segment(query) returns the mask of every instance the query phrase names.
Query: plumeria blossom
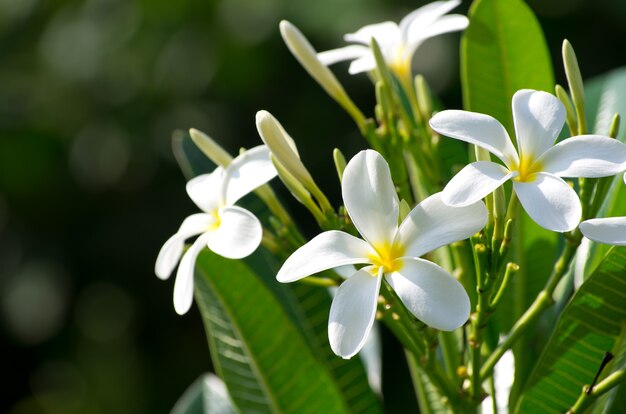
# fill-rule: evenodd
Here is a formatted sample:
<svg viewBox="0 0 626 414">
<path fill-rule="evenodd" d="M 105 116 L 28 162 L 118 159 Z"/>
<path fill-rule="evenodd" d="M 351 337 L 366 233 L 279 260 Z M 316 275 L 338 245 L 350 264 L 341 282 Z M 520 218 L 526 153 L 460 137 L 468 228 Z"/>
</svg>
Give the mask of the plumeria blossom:
<svg viewBox="0 0 626 414">
<path fill-rule="evenodd" d="M 439 193 L 429 197 L 416 206 L 398 226 L 399 203 L 388 165 L 380 154 L 372 150 L 365 150 L 356 155 L 346 166 L 342 182 L 342 194 L 346 210 L 363 240 L 341 231 L 328 231 L 318 235 L 291 255 L 278 272 L 277 279 L 281 282 L 292 282 L 321 271 L 347 265 L 362 264 L 366 265 L 352 274 L 338 288 L 330 310 L 328 335 L 331 347 L 336 354 L 349 359 L 361 349 L 374 322 L 379 292 L 384 276 L 409 311 L 423 322 L 437 329 L 450 331 L 465 323 L 469 315 L 470 305 L 468 295 L 460 283 L 440 266 L 418 257 L 441 246 L 467 238 L 481 229 L 487 223 L 487 210 L 481 201 L 462 207 L 451 207 L 443 204 Z"/>
<path fill-rule="evenodd" d="M 354 33 L 344 35 L 344 39 L 349 42 L 359 43 L 356 45 L 352 45 L 319 53 L 318 58 L 323 64 L 328 65 L 347 60 L 352 60 L 349 69 L 350 75 L 373 70 L 376 66 L 374 56 L 369 46 L 372 38 L 376 40 L 389 67 L 399 76 L 403 78 L 410 75 L 412 58 L 415 51 L 426 39 L 445 33 L 463 30 L 468 26 L 468 20 L 466 16 L 454 14 L 450 15 L 444 15 L 462 3 L 460 0 L 450 0 L 448 1 L 437 1 L 426 5 L 412 12 L 403 18 L 399 25 L 390 21 L 365 26 Z"/>
<path fill-rule="evenodd" d="M 262 227 L 258 219 L 249 211 L 234 205 L 239 199 L 275 177 L 277 173 L 270 160 L 269 149 L 264 144 L 244 152 L 234 159 L 226 168 L 218 167 L 211 173 L 198 176 L 188 182 L 186 188 L 189 197 L 204 212 L 191 215 L 185 219 L 176 233 L 165 242 L 160 251 L 155 266 L 155 274 L 162 279 L 168 279 L 182 255 L 178 269 L 174 289 L 174 306 L 177 313 L 182 315 L 188 311 L 193 299 L 193 277 L 196 258 L 204 246 L 224 257 L 234 259 L 244 258 L 255 251 L 262 239 Z M 183 256 L 185 239 L 200 235 Z"/>
<path fill-rule="evenodd" d="M 581 223 L 579 227 L 584 236 L 594 241 L 606 244 L 622 246 L 626 246 L 626 217 L 610 217 L 608 218 L 598 218 L 587 220 Z"/>
<path fill-rule="evenodd" d="M 626 169 L 626 146 L 615 139 L 597 135 L 584 135 L 572 137 L 554 144 L 565 121 L 565 109 L 559 100 L 549 93 L 530 90 L 520 90 L 512 98 L 512 109 L 517 145 L 517 150 L 503 126 L 491 116 L 460 110 L 446 110 L 435 115 L 430 121 L 432 129 L 443 135 L 461 140 L 484 148 L 500 159 L 504 165 L 488 161 L 478 161 L 466 166 L 447 184 L 442 193 L 442 201 L 448 205 L 461 206 L 480 200 L 508 180 L 513 180 L 513 188 L 521 204 L 531 218 L 541 226 L 552 231 L 562 232 L 574 230 L 580 221 L 582 212 L 580 201 L 576 193 L 561 177 L 600 177 L 614 175 Z"/>
</svg>

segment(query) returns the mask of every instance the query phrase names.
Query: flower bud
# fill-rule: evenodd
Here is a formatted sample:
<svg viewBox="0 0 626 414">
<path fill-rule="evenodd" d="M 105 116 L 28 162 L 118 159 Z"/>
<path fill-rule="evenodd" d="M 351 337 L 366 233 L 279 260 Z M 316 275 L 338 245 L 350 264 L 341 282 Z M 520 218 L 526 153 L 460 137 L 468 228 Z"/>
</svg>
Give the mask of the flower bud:
<svg viewBox="0 0 626 414">
<path fill-rule="evenodd" d="M 342 86 L 329 68 L 318 59 L 316 51 L 300 31 L 294 25 L 284 19 L 280 24 L 280 31 L 283 39 L 290 51 L 304 68 L 328 94 L 344 108 L 351 116 L 360 128 L 364 127 L 365 117 L 349 97 Z"/>
<path fill-rule="evenodd" d="M 216 142 L 210 137 L 201 131 L 191 128 L 189 132 L 192 140 L 199 149 L 213 162 L 217 165 L 224 167 L 228 166 L 234 158 L 227 152 Z"/>
</svg>

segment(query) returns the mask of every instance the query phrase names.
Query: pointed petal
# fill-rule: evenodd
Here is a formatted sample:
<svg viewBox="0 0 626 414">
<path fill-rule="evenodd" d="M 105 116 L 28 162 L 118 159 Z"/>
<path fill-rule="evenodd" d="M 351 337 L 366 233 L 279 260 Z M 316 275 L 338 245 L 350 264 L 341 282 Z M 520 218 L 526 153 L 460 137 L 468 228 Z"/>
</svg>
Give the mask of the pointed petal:
<svg viewBox="0 0 626 414">
<path fill-rule="evenodd" d="M 262 226 L 258 219 L 249 211 L 237 206 L 229 206 L 219 210 L 220 223 L 214 230 L 207 232 L 207 246 L 214 252 L 224 257 L 232 259 L 238 259 L 246 257 L 253 253 L 260 244 L 262 237 Z"/>
<path fill-rule="evenodd" d="M 361 57 L 351 62 L 349 69 L 349 74 L 353 74 L 352 75 L 360 73 L 372 71 L 376 68 L 376 64 L 375 59 L 372 53 L 368 51 L 368 54 Z"/>
<path fill-rule="evenodd" d="M 344 37 L 344 41 L 361 43 L 369 46 L 372 38 L 375 38 L 381 49 L 381 50 L 386 49 L 391 45 L 396 44 L 401 41 L 400 31 L 398 25 L 393 22 L 388 21 L 380 23 L 368 25 L 361 28 L 356 33 L 346 34 Z"/>
<path fill-rule="evenodd" d="M 234 159 L 225 170 L 226 200 L 226 205 L 232 205 L 242 197 L 253 191 L 257 188 L 266 183 L 276 176 L 277 172 L 270 159 L 270 151 L 268 147 L 264 145 L 260 145 L 244 152 Z"/>
<path fill-rule="evenodd" d="M 420 28 L 416 30 L 411 30 L 408 34 L 406 41 L 411 52 L 414 52 L 417 47 L 427 39 L 443 34 L 459 31 L 466 29 L 469 24 L 469 20 L 466 16 L 457 14 L 444 16 L 429 26 Z"/>
<path fill-rule="evenodd" d="M 584 236 L 594 241 L 606 244 L 622 246 L 626 246 L 626 217 L 612 217 L 610 218 L 603 218 L 587 220 L 581 223 L 579 227 Z"/>
<path fill-rule="evenodd" d="M 400 299 L 410 312 L 427 325 L 443 331 L 451 331 L 462 325 L 467 321 L 470 311 L 470 303 L 468 295 L 464 288 L 455 278 L 442 268 L 431 262 L 421 259 L 405 259 L 403 268 L 399 271 L 388 275 L 388 280 Z"/>
<path fill-rule="evenodd" d="M 575 191 L 564 181 L 560 178 L 548 173 L 537 173 L 534 182 L 513 182 L 515 191 L 523 207 L 531 218 L 539 225 L 549 230 L 559 232 L 571 231 L 579 224 L 582 214 L 581 204 Z"/>
<path fill-rule="evenodd" d="M 317 54 L 318 59 L 325 65 L 331 65 L 341 61 L 352 60 L 359 58 L 370 53 L 369 48 L 361 45 L 351 45 L 343 47 L 322 52 Z"/>
<path fill-rule="evenodd" d="M 218 208 L 225 202 L 224 171 L 223 167 L 217 167 L 211 174 L 203 174 L 193 178 L 186 183 L 186 190 L 189 196 L 196 205 L 202 210 L 209 213 Z"/>
<path fill-rule="evenodd" d="M 437 248 L 453 242 L 465 239 L 476 233 L 486 225 L 488 217 L 487 209 L 481 201 L 462 207 L 450 207 L 441 200 L 441 193 L 437 193 L 424 200 L 409 213 L 400 226 L 397 241 L 406 248 L 405 256 L 418 257 Z"/>
<path fill-rule="evenodd" d="M 355 273 L 338 288 L 330 309 L 328 332 L 330 346 L 335 354 L 345 359 L 349 359 L 359 351 L 365 343 L 374 321 L 376 312 L 378 296 L 382 277 L 382 273 L 376 278 L 367 270 L 371 268 L 364 268 Z"/>
<path fill-rule="evenodd" d="M 360 234 L 372 245 L 393 241 L 397 228 L 399 203 L 388 164 L 378 152 L 371 150 L 365 150 L 360 152 L 349 161 L 344 171 L 342 183 L 342 193 L 345 206 L 349 215 Z"/>
<path fill-rule="evenodd" d="M 287 259 L 277 274 L 277 280 L 284 283 L 295 281 L 321 271 L 350 264 L 365 263 L 370 263 L 375 252 L 365 241 L 340 231 L 328 231 L 320 234 L 298 249 Z"/>
<path fill-rule="evenodd" d="M 556 97 L 546 92 L 530 90 L 520 90 L 514 94 L 512 101 L 513 118 L 520 157 L 530 159 L 537 158 L 552 146 L 564 124 L 566 115 L 564 106 Z"/>
<path fill-rule="evenodd" d="M 194 279 L 194 272 L 196 259 L 201 250 L 206 246 L 206 238 L 204 234 L 195 241 L 183 256 L 176 277 L 174 288 L 174 303 L 175 311 L 180 315 L 185 314 L 191 306 L 193 299 Z"/>
<path fill-rule="evenodd" d="M 446 110 L 436 114 L 431 118 L 430 123 L 431 128 L 437 132 L 443 135 L 477 145 L 489 151 L 503 161 L 507 166 L 516 165 L 520 162 L 516 151 L 506 131 L 499 121 L 492 117 L 487 115 L 467 111 L 455 110 Z"/>
<path fill-rule="evenodd" d="M 209 214 L 198 213 L 190 216 L 185 219 L 176 233 L 167 240 L 160 250 L 155 265 L 155 274 L 161 279 L 165 280 L 169 277 L 180 259 L 184 246 L 184 241 L 188 238 L 204 232 L 212 224 L 214 220 Z"/>
<path fill-rule="evenodd" d="M 591 177 L 595 178 L 615 175 L 626 169 L 626 145 L 616 139 L 595 135 L 583 135 L 566 139 L 546 151 L 538 161 L 543 166 L 542 170 L 562 177 Z"/>
<path fill-rule="evenodd" d="M 453 206 L 462 206 L 470 204 L 482 199 L 516 174 L 511 172 L 501 165 L 487 161 L 479 161 L 468 165 L 456 174 L 447 184 L 442 193 L 442 200 L 447 204 Z"/>
<path fill-rule="evenodd" d="M 418 32 L 431 25 L 445 14 L 461 4 L 461 0 L 451 0 L 449 1 L 438 1 L 427 4 L 415 10 L 404 17 L 401 21 L 399 25 L 400 30 L 404 39 L 410 39 L 410 35 L 413 33 Z"/>
</svg>

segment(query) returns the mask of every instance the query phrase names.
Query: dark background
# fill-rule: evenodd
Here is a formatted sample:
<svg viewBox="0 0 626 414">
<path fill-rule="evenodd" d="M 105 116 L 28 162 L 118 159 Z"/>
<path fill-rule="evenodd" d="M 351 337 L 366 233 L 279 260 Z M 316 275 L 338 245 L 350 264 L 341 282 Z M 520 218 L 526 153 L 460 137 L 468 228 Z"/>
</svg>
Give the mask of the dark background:
<svg viewBox="0 0 626 414">
<path fill-rule="evenodd" d="M 152 272 L 159 247 L 196 208 L 184 193 L 184 180 L 170 149 L 172 130 L 194 127 L 209 133 L 231 152 L 260 143 L 254 124 L 254 113 L 261 108 L 273 113 L 297 141 L 304 162 L 333 201 L 339 200 L 331 154 L 333 146 L 341 148 L 348 158 L 365 145 L 349 119 L 297 64 L 279 38 L 278 23 L 283 17 L 298 25 L 320 51 L 344 45 L 341 36 L 366 24 L 398 19 L 424 2 L 368 0 L 322 0 L 306 2 L 279 0 L 67 0 L 0 0 L 0 352 L 1 370 L 0 413 L 167 413 L 178 397 L 197 376 L 211 368 L 200 316 L 195 308 L 182 318 L 175 314 L 172 304 L 172 281 L 160 282 Z M 626 64 L 626 2 L 619 0 L 535 0 L 530 3 L 545 30 L 558 81 L 564 83 L 559 51 L 563 37 L 573 42 L 585 79 Z M 429 41 L 419 49 L 414 62 L 449 108 L 459 108 L 461 100 L 458 73 L 458 35 L 447 35 Z M 346 63 L 333 68 L 352 97 L 368 116 L 372 115 L 373 90 L 366 76 L 348 76 Z M 306 219 L 299 206 L 285 197 L 292 210 Z M 465 13 L 470 3 L 465 2 L 458 10 Z"/>
</svg>

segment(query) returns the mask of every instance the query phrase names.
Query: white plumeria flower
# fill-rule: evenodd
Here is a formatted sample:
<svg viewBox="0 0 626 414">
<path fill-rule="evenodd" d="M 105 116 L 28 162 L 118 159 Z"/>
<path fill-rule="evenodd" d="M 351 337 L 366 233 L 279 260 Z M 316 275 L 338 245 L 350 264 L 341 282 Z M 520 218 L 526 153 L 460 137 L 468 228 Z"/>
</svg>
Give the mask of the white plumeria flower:
<svg viewBox="0 0 626 414">
<path fill-rule="evenodd" d="M 598 218 L 587 220 L 581 223 L 579 227 L 584 236 L 594 241 L 606 244 L 621 246 L 626 246 L 626 217 L 610 217 L 608 218 Z"/>
<path fill-rule="evenodd" d="M 461 4 L 461 0 L 450 0 L 448 1 L 437 1 L 426 5 L 412 12 L 402 19 L 399 25 L 390 21 L 365 26 L 354 33 L 344 35 L 344 40 L 362 44 L 348 46 L 319 53 L 318 58 L 323 64 L 328 65 L 347 60 L 352 60 L 349 69 L 349 74 L 354 74 L 374 70 L 376 66 L 375 58 L 369 46 L 372 38 L 376 40 L 387 64 L 400 78 L 410 75 L 411 64 L 414 51 L 427 39 L 445 33 L 463 30 L 468 26 L 468 20 L 466 16 L 454 14 L 444 15 L 449 11 Z"/>
<path fill-rule="evenodd" d="M 399 203 L 388 165 L 380 154 L 372 150 L 365 150 L 356 155 L 346 166 L 342 182 L 342 194 L 346 210 L 363 239 L 358 238 L 341 231 L 328 231 L 318 235 L 291 255 L 278 272 L 277 279 L 281 282 L 292 282 L 324 270 L 352 264 L 368 264 L 354 272 L 337 290 L 331 306 L 329 320 L 329 341 L 333 352 L 344 358 L 350 358 L 361 349 L 374 322 L 379 292 L 384 275 L 409 311 L 426 324 L 441 330 L 453 330 L 465 323 L 469 315 L 470 305 L 468 295 L 460 283 L 440 266 L 418 257 L 441 246 L 467 238 L 483 228 L 487 221 L 487 212 L 483 202 L 478 202 L 461 208 L 449 207 L 442 202 L 438 193 L 417 205 L 398 227 Z"/>
<path fill-rule="evenodd" d="M 162 279 L 167 279 L 175 268 L 183 252 L 185 240 L 193 236 L 200 235 L 183 256 L 178 269 L 174 289 L 174 306 L 177 313 L 181 315 L 189 311 L 193 298 L 193 277 L 196 258 L 204 246 L 224 257 L 234 259 L 244 258 L 255 251 L 262 239 L 262 227 L 258 219 L 249 211 L 233 205 L 241 198 L 275 177 L 277 173 L 270 160 L 268 147 L 261 145 L 244 152 L 234 159 L 226 168 L 218 167 L 211 173 L 198 176 L 187 182 L 186 190 L 192 201 L 204 212 L 191 215 L 185 219 L 177 232 L 165 242 L 160 251 L 155 266 L 155 274 Z"/>
<path fill-rule="evenodd" d="M 538 225 L 553 231 L 562 232 L 574 230 L 580 221 L 582 212 L 580 201 L 576 193 L 561 177 L 600 177 L 614 175 L 626 169 L 626 146 L 616 139 L 597 135 L 582 135 L 569 138 L 554 144 L 565 121 L 565 109 L 559 100 L 549 93 L 530 90 L 520 90 L 512 98 L 512 108 L 517 144 L 516 149 L 505 129 L 497 120 L 488 115 L 458 110 L 446 110 L 435 115 L 430 121 L 432 129 L 443 135 L 461 140 L 484 148 L 499 158 L 505 166 L 489 161 L 478 161 L 466 166 L 447 184 L 442 193 L 442 200 L 448 205 L 461 206 L 480 200 L 508 180 L 513 180 L 513 188 L 526 212 Z"/>
</svg>

